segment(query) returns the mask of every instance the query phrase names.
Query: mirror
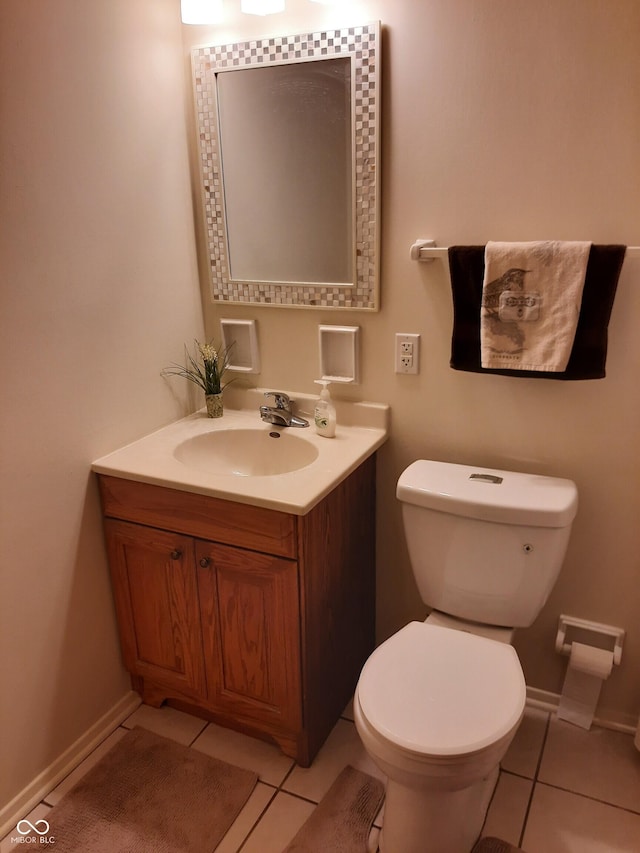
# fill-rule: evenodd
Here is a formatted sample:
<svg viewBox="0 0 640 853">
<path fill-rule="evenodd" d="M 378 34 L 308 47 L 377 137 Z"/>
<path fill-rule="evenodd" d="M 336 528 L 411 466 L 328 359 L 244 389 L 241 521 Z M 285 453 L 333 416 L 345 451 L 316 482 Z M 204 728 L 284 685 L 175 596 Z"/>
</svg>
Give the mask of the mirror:
<svg viewBox="0 0 640 853">
<path fill-rule="evenodd" d="M 351 95 L 349 59 L 342 58 L 221 72 L 217 76 L 218 114 L 221 165 L 224 181 L 229 269 L 230 279 L 252 281 L 266 280 L 283 283 L 330 282 L 347 284 L 353 282 Z"/>
<path fill-rule="evenodd" d="M 219 302 L 374 310 L 378 309 L 379 197 L 377 178 L 379 24 L 228 45 L 197 48 L 192 51 L 201 179 L 212 299 Z"/>
</svg>

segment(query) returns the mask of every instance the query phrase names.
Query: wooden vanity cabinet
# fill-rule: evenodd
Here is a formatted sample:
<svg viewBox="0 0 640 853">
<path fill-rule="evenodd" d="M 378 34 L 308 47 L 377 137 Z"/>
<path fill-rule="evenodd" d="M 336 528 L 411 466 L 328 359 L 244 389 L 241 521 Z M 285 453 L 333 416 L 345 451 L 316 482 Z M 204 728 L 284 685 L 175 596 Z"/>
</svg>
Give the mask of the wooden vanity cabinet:
<svg viewBox="0 0 640 853">
<path fill-rule="evenodd" d="M 237 729 L 276 741 L 285 753 L 307 767 L 352 695 L 362 666 L 374 647 L 375 593 L 375 457 L 370 457 L 305 516 L 297 515 L 98 474 L 109 561 L 124 663 L 144 701 L 156 706 L 165 702 Z"/>
</svg>

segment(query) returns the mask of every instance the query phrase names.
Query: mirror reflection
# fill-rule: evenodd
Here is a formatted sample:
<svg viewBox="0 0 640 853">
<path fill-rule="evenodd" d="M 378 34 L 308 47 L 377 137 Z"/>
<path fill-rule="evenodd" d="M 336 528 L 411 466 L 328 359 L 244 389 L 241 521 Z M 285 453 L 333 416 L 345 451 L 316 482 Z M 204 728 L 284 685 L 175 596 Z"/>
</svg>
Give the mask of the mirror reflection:
<svg viewBox="0 0 640 853">
<path fill-rule="evenodd" d="M 217 74 L 218 114 L 230 279 L 251 281 L 352 283 L 354 279 L 351 105 L 351 79 L 349 58 L 228 71 Z"/>
<path fill-rule="evenodd" d="M 379 24 L 192 50 L 203 205 L 213 301 L 378 310 L 378 89 Z"/>
</svg>

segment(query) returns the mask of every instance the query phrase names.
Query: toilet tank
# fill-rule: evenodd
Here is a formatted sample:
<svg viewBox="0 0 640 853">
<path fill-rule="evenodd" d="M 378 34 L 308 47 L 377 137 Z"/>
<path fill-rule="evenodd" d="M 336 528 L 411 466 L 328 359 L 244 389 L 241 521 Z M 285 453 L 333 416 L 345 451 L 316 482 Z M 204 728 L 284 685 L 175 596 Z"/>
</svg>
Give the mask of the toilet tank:
<svg viewBox="0 0 640 853">
<path fill-rule="evenodd" d="M 403 523 L 412 567 L 422 599 L 431 608 L 471 621 L 510 627 L 527 627 L 534 621 L 547 599 L 560 571 L 577 508 L 577 489 L 575 483 L 566 479 L 418 459 L 402 473 L 397 486 L 397 497 L 402 503 Z"/>
</svg>

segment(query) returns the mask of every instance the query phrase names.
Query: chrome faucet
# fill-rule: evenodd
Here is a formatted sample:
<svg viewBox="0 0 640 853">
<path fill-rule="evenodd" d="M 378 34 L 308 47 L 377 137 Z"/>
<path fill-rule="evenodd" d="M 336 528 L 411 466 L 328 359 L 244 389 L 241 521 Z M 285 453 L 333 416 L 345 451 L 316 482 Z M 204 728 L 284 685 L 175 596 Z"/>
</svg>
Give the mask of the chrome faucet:
<svg viewBox="0 0 640 853">
<path fill-rule="evenodd" d="M 310 422 L 293 414 L 291 410 L 291 401 L 286 393 L 273 391 L 264 393 L 265 397 L 274 397 L 275 406 L 264 405 L 260 406 L 260 416 L 263 421 L 276 425 L 288 427 L 308 427 Z"/>
</svg>

